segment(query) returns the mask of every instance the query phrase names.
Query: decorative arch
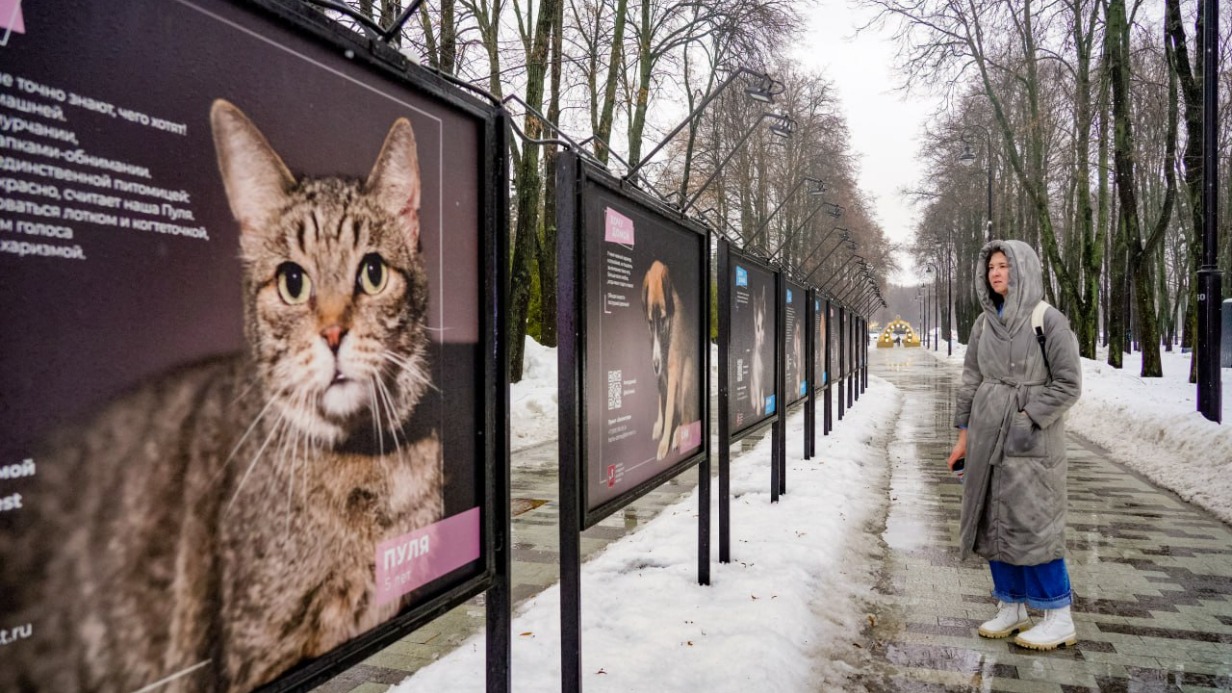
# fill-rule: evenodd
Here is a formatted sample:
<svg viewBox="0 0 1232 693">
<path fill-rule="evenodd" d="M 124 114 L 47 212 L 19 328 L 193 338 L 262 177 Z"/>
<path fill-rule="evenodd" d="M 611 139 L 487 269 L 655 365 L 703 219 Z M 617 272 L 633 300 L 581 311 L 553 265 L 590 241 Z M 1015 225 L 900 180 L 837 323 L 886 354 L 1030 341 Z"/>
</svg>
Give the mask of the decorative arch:
<svg viewBox="0 0 1232 693">
<path fill-rule="evenodd" d="M 894 320 L 889 322 L 877 339 L 877 348 L 891 348 L 896 346 L 911 347 L 921 347 L 921 339 L 908 322 L 902 320 L 901 316 L 896 316 Z"/>
</svg>

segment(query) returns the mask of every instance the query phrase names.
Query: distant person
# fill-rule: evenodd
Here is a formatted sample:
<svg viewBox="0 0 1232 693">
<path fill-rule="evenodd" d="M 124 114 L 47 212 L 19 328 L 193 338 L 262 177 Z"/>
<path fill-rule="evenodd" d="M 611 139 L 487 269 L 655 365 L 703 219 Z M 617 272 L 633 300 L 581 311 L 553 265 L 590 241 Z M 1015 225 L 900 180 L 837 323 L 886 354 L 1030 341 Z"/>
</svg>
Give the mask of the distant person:
<svg viewBox="0 0 1232 693">
<path fill-rule="evenodd" d="M 1077 643 L 1071 612 L 1072 592 L 1065 561 L 1066 493 L 1066 442 L 1063 415 L 1081 394 L 1081 367 L 1077 343 L 1066 316 L 1049 305 L 1043 315 L 1042 347 L 1032 326 L 1032 313 L 1044 296 L 1040 259 L 1028 244 L 1013 240 L 995 240 L 982 247 L 977 267 L 976 292 L 983 310 L 974 323 L 964 364 L 962 385 L 957 396 L 955 423 L 961 432 L 947 462 L 952 471 L 957 460 L 966 457 L 960 533 L 963 558 L 973 552 L 989 560 L 998 614 L 978 628 L 980 636 L 1000 639 L 1017 633 L 1016 644 L 1043 651 Z M 1043 610 L 1043 618 L 1033 626 L 1026 607 Z"/>
</svg>

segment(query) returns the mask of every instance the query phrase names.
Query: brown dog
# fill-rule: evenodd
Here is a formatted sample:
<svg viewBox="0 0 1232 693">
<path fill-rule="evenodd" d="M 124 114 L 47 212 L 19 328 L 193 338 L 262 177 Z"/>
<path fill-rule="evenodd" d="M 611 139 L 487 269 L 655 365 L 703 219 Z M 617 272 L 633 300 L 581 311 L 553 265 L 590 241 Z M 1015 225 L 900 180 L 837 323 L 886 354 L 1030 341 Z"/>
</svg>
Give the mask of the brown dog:
<svg viewBox="0 0 1232 693">
<path fill-rule="evenodd" d="M 684 313 L 681 299 L 672 284 L 667 266 L 659 261 L 655 261 L 645 275 L 642 288 L 642 300 L 652 340 L 652 366 L 658 382 L 658 408 L 652 436 L 658 442 L 657 459 L 664 460 L 672 446 L 679 445 L 680 429 L 698 421 L 696 370 L 696 338 L 694 326 Z"/>
</svg>

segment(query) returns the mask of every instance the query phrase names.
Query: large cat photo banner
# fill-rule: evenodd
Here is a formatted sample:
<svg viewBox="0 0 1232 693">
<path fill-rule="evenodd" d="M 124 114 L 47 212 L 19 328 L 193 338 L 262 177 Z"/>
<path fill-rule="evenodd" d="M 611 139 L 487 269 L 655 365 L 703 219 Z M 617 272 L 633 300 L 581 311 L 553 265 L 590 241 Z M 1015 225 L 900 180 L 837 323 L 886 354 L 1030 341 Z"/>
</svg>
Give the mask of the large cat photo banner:
<svg viewBox="0 0 1232 693">
<path fill-rule="evenodd" d="M 503 127 L 498 111 L 423 73 L 378 60 L 357 36 L 297 3 L 151 0 L 0 2 L 0 469 L 0 691 L 248 690 L 306 687 L 492 584 L 496 465 L 506 452 L 505 371 L 496 364 L 503 211 Z"/>
</svg>

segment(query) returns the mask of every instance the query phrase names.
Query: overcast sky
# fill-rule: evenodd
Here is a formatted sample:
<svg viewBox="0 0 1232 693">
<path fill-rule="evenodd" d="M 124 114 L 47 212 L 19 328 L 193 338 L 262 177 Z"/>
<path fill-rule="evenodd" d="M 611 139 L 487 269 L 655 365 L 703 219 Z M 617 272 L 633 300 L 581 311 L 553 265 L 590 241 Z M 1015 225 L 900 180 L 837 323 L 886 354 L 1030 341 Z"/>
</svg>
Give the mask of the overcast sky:
<svg viewBox="0 0 1232 693">
<path fill-rule="evenodd" d="M 913 238 L 918 213 L 900 192 L 916 185 L 921 175 L 916 156 L 925 123 L 939 101 L 919 94 L 906 99 L 897 88 L 902 81 L 893 72 L 894 48 L 889 31 L 868 30 L 856 36 L 856 29 L 865 24 L 872 15 L 866 11 L 852 9 L 846 0 L 820 0 L 816 8 L 808 13 L 808 27 L 804 40 L 792 53 L 802 66 L 822 73 L 834 82 L 849 125 L 852 149 L 859 159 L 859 185 L 873 199 L 877 219 L 892 242 L 906 244 Z M 906 270 L 890 278 L 894 283 L 914 284 L 920 280 L 906 255 L 900 253 L 899 260 Z"/>
</svg>

